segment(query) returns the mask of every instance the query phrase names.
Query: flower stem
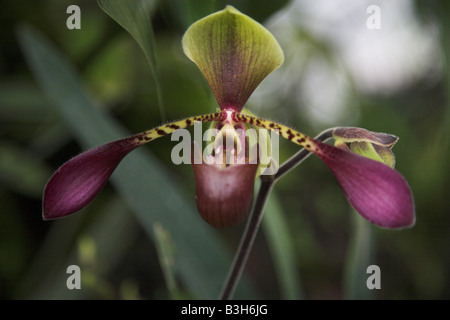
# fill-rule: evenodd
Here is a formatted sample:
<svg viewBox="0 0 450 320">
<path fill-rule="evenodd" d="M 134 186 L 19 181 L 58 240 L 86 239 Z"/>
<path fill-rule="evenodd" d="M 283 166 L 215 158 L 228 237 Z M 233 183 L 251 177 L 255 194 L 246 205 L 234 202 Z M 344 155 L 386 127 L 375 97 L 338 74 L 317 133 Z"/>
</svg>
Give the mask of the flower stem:
<svg viewBox="0 0 450 320">
<path fill-rule="evenodd" d="M 261 182 L 257 197 L 252 211 L 248 220 L 232 265 L 229 272 L 221 293 L 218 299 L 227 300 L 231 299 L 238 283 L 241 277 L 246 264 L 263 216 L 264 209 L 266 202 L 275 183 L 279 179 L 306 159 L 311 154 L 307 149 L 302 149 L 281 165 L 276 174 L 270 176 L 266 175 L 260 176 Z M 333 129 L 328 129 L 319 134 L 315 139 L 323 142 L 332 137 Z"/>
<path fill-rule="evenodd" d="M 226 281 L 222 292 L 219 299 L 226 300 L 231 299 L 242 274 L 244 267 L 245 266 L 255 238 L 261 222 L 263 210 L 267 199 L 274 184 L 269 180 L 261 178 L 262 181 L 260 187 L 253 211 L 248 221 L 242 238 L 231 270 Z"/>
</svg>

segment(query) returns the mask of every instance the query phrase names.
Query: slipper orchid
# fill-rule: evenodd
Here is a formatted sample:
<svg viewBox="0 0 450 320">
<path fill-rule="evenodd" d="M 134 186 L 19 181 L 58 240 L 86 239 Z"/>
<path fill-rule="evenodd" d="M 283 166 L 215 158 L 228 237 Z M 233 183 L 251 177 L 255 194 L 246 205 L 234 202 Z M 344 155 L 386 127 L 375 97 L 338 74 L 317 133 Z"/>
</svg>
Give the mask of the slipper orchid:
<svg viewBox="0 0 450 320">
<path fill-rule="evenodd" d="M 206 79 L 214 94 L 220 108 L 220 112 L 186 118 L 119 140 L 108 143 L 80 154 L 67 162 L 56 171 L 45 187 L 43 198 L 43 219 L 59 218 L 74 213 L 89 204 L 101 190 L 119 163 L 127 154 L 143 144 L 198 122 L 213 122 L 213 126 L 219 133 L 216 138 L 232 139 L 231 147 L 215 140 L 213 151 L 205 159 L 203 154 L 200 163 L 192 162 L 196 184 L 197 207 L 204 220 L 216 227 L 232 227 L 244 219 L 251 208 L 254 184 L 260 162 L 252 163 L 247 155 L 251 146 L 245 137 L 246 128 L 260 128 L 275 131 L 281 136 L 306 149 L 321 159 L 334 174 L 351 205 L 366 219 L 379 226 L 387 228 L 397 228 L 413 226 L 415 219 L 413 196 L 406 180 L 392 168 L 394 163 L 391 148 L 397 140 L 395 136 L 370 132 L 360 128 L 337 128 L 333 131 L 336 145 L 332 146 L 313 139 L 304 134 L 280 124 L 254 116 L 242 109 L 252 93 L 263 79 L 283 63 L 283 52 L 273 35 L 260 24 L 228 5 L 224 10 L 212 14 L 192 24 L 183 36 L 182 45 L 185 53 L 198 67 Z M 233 158 L 240 161 L 220 163 L 207 161 L 209 157 L 226 159 Z"/>
</svg>

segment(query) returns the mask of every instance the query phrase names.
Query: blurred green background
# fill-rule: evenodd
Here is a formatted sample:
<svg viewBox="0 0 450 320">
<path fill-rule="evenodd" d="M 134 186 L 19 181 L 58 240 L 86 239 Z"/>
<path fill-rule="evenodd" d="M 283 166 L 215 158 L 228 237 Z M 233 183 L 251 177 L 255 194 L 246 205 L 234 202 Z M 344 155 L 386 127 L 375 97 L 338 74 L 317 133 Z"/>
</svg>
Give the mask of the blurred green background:
<svg viewBox="0 0 450 320">
<path fill-rule="evenodd" d="M 279 41 L 287 57 L 284 65 L 264 80 L 247 105 L 257 115 L 284 123 L 312 136 L 327 128 L 337 126 L 357 126 L 398 135 L 400 139 L 394 149 L 397 159 L 396 168 L 405 176 L 414 192 L 417 218 L 416 225 L 408 230 L 383 230 L 362 221 L 350 207 L 332 175 L 318 159 L 312 157 L 276 184 L 266 209 L 265 216 L 246 270 L 246 277 L 237 294 L 239 298 L 278 299 L 450 299 L 449 195 L 450 66 L 450 5 L 443 1 L 315 1 L 224 1 L 190 0 L 147 1 L 154 38 L 152 52 L 156 64 L 149 64 L 133 37 L 103 11 L 95 1 L 81 0 L 3 1 L 0 14 L 0 299 L 124 299 L 217 298 L 243 230 L 244 225 L 228 230 L 214 230 L 196 214 L 193 173 L 189 165 L 175 166 L 170 159 L 171 148 L 177 143 L 165 137 L 151 143 L 133 160 L 124 159 L 121 169 L 93 203 L 75 215 L 56 221 L 43 221 L 41 217 L 41 197 L 46 181 L 61 164 L 88 147 L 156 126 L 162 122 L 214 111 L 217 105 L 199 70 L 182 54 L 181 37 L 190 23 L 229 4 L 265 25 Z M 381 290 L 370 291 L 365 286 L 365 268 L 372 263 L 381 267 Z M 82 290 L 68 290 L 66 268 L 73 264 L 81 266 Z M 69 30 L 66 25 L 68 5 L 78 5 L 81 10 L 81 30 Z M 281 141 L 280 159 L 284 160 L 297 151 L 297 146 Z M 381 29 L 372 29 L 368 20 L 374 17 L 369 5 L 378 5 Z"/>
</svg>

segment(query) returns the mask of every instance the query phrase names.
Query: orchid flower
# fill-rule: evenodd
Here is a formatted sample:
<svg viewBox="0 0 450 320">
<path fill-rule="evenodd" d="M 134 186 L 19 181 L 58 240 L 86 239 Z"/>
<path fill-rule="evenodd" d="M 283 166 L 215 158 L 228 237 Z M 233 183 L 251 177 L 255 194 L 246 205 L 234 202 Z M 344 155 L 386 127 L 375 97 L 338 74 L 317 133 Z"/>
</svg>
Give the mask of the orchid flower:
<svg viewBox="0 0 450 320">
<path fill-rule="evenodd" d="M 319 141 L 284 125 L 257 117 L 243 108 L 252 93 L 263 79 L 282 64 L 284 59 L 283 52 L 273 35 L 260 24 L 229 5 L 224 10 L 212 14 L 192 24 L 183 36 L 182 45 L 184 52 L 198 67 L 206 79 L 217 101 L 220 110 L 214 113 L 196 116 L 169 123 L 147 131 L 91 149 L 73 158 L 60 167 L 50 179 L 45 188 L 43 198 L 43 219 L 59 218 L 76 212 L 89 204 L 101 190 L 117 166 L 128 153 L 148 142 L 199 122 L 210 122 L 217 131 L 213 150 L 205 158 L 202 154 L 200 163 L 193 163 L 196 186 L 197 208 L 204 219 L 210 224 L 218 228 L 235 226 L 245 218 L 251 208 L 254 185 L 260 163 L 249 160 L 249 149 L 253 147 L 244 136 L 247 128 L 261 128 L 277 132 L 280 136 L 304 148 L 322 160 L 335 176 L 351 205 L 365 218 L 376 225 L 387 228 L 399 228 L 412 226 L 415 221 L 413 197 L 407 181 L 393 168 L 393 155 L 391 149 L 397 140 L 395 136 L 373 132 L 358 128 L 337 128 L 333 130 L 335 146 Z M 207 161 L 209 157 L 233 158 L 242 160 L 226 164 Z M 232 148 L 226 147 L 218 141 L 218 137 L 232 140 Z"/>
</svg>

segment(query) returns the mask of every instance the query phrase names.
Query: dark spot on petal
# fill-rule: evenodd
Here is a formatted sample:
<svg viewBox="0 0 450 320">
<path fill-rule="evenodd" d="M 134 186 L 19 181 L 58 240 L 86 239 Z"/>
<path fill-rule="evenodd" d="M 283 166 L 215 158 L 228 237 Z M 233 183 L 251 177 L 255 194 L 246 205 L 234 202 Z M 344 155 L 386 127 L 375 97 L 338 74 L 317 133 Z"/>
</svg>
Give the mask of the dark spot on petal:
<svg viewBox="0 0 450 320">
<path fill-rule="evenodd" d="M 294 136 L 294 133 L 293 135 L 290 129 L 287 130 L 288 138 L 289 140 L 293 140 Z"/>
<path fill-rule="evenodd" d="M 157 132 L 157 134 L 161 135 L 165 135 L 166 133 L 164 130 L 160 129 L 158 129 Z"/>
</svg>

